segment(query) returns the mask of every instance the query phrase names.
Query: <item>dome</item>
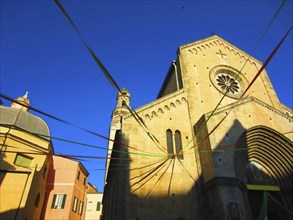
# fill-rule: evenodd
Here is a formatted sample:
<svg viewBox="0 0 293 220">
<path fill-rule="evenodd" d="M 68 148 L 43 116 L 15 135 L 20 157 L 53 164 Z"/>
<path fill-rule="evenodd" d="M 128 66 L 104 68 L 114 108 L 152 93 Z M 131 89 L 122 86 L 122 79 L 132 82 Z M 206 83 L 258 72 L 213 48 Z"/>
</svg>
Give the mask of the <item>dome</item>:
<svg viewBox="0 0 293 220">
<path fill-rule="evenodd" d="M 13 102 L 11 106 L 11 107 L 0 106 L 0 124 L 2 125 L 13 126 L 17 127 L 21 129 L 32 133 L 41 135 L 44 139 L 50 140 L 50 132 L 48 126 L 45 122 L 45 121 L 38 117 L 28 112 L 27 109 L 30 105 L 30 102 L 27 97 L 27 92 L 26 95 L 22 97 L 19 97 L 15 100 L 18 102 Z M 24 105 L 28 107 L 26 107 L 22 106 Z"/>
<path fill-rule="evenodd" d="M 26 131 L 41 135 L 42 135 L 42 138 L 49 140 L 50 140 L 50 132 L 47 124 L 41 118 L 37 117 L 26 111 L 23 111 L 19 109 L 11 107 L 0 106 L 0 116 L 1 114 L 0 120 L 0 124 L 3 125 L 11 125 L 22 129 Z"/>
</svg>

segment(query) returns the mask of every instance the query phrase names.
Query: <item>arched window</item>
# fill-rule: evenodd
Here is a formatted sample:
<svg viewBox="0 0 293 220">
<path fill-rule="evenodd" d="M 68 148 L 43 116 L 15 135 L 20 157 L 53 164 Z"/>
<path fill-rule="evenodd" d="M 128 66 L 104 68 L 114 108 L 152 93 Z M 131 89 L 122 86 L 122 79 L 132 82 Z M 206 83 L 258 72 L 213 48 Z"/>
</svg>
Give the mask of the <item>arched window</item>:
<svg viewBox="0 0 293 220">
<path fill-rule="evenodd" d="M 167 144 L 167 150 L 168 154 L 174 154 L 173 147 L 173 143 L 172 132 L 169 128 L 166 132 Z"/>
<path fill-rule="evenodd" d="M 126 100 L 125 102 L 123 99 L 122 104 L 123 109 L 124 108 L 127 108 Z"/>
<path fill-rule="evenodd" d="M 176 130 L 175 133 L 175 144 L 177 157 L 180 159 L 183 159 L 182 145 L 181 134 L 179 130 Z"/>
</svg>

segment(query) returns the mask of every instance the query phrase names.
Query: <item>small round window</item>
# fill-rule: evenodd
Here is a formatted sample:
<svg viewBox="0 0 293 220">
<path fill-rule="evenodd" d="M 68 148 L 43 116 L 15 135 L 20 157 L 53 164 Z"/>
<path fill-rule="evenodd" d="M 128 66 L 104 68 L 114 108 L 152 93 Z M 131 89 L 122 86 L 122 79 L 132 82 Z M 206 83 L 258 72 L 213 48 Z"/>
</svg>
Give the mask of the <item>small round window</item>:
<svg viewBox="0 0 293 220">
<path fill-rule="evenodd" d="M 240 84 L 236 79 L 228 74 L 222 73 L 220 73 L 216 75 L 216 79 L 215 79 L 217 84 L 222 90 L 223 92 L 227 92 L 232 94 L 236 94 L 239 93 L 240 89 L 241 89 Z"/>
<path fill-rule="evenodd" d="M 232 98 L 240 98 L 242 94 L 244 89 L 247 85 L 247 81 L 245 77 L 237 70 L 231 67 L 224 65 L 220 65 L 215 67 L 210 70 L 210 79 L 215 88 L 222 93 Z"/>
</svg>

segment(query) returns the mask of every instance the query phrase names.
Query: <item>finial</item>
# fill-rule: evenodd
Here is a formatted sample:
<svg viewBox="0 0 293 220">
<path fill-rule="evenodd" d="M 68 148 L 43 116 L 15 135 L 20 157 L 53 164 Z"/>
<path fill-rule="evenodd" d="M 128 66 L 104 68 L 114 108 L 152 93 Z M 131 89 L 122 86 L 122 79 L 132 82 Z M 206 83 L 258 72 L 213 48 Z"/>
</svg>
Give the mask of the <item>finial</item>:
<svg viewBox="0 0 293 220">
<path fill-rule="evenodd" d="M 23 97 L 26 98 L 28 98 L 28 90 Z"/>
</svg>

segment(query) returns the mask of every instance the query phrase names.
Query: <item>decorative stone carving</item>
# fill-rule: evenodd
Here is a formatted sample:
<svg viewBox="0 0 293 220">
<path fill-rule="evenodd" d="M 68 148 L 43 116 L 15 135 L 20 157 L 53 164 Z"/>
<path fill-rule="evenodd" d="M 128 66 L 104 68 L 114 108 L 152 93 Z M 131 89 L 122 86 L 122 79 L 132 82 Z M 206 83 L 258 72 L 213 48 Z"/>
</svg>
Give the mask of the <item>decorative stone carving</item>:
<svg viewBox="0 0 293 220">
<path fill-rule="evenodd" d="M 237 202 L 229 202 L 228 207 L 229 219 L 234 220 L 236 220 L 240 218 L 240 212 Z"/>
</svg>

